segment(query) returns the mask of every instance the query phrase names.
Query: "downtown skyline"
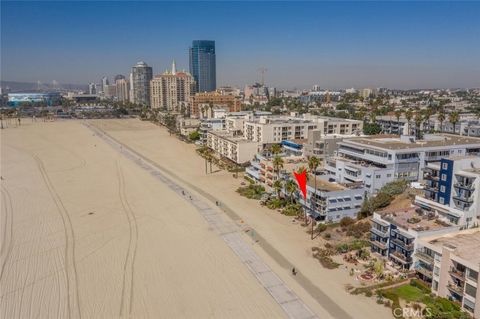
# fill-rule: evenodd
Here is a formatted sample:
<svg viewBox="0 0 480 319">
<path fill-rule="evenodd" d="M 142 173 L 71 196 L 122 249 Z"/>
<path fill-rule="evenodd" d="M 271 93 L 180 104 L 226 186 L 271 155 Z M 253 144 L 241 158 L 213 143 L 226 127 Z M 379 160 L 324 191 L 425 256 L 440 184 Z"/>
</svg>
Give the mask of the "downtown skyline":
<svg viewBox="0 0 480 319">
<path fill-rule="evenodd" d="M 214 40 L 216 44 L 217 66 L 217 86 L 239 86 L 260 81 L 259 67 L 268 68 L 265 78 L 266 85 L 282 88 L 310 88 L 314 83 L 324 88 L 371 87 L 388 87 L 402 89 L 419 88 L 480 87 L 480 22 L 475 18 L 480 11 L 480 4 L 467 2 L 399 3 L 321 2 L 290 3 L 286 2 L 251 3 L 119 2 L 40 2 L 2 2 L 2 66 L 1 79 L 5 81 L 34 82 L 38 81 L 83 84 L 97 80 L 106 75 L 112 77 L 116 74 L 128 74 L 131 66 L 142 60 L 152 66 L 154 75 L 162 73 L 175 58 L 178 70 L 189 69 L 188 49 L 194 39 Z"/>
</svg>

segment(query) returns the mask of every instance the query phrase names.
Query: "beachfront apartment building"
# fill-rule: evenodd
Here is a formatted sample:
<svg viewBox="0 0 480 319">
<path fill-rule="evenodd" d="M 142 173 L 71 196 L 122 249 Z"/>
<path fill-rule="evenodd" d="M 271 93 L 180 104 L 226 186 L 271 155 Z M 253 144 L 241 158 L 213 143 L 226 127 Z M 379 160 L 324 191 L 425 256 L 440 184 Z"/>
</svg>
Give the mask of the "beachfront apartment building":
<svg viewBox="0 0 480 319">
<path fill-rule="evenodd" d="M 243 133 L 246 139 L 258 142 L 263 145 L 275 143 L 279 143 L 285 140 L 294 140 L 307 139 L 309 130 L 319 129 L 324 134 L 350 135 L 362 131 L 363 125 L 362 121 L 326 117 L 314 116 L 304 113 L 301 117 L 297 116 L 261 116 L 257 118 L 253 118 L 245 121 Z"/>
<path fill-rule="evenodd" d="M 424 191 L 424 196 L 416 196 L 415 201 L 416 205 L 426 209 L 432 210 L 448 219 L 451 223 L 463 226 L 467 228 L 478 225 L 480 216 L 480 156 L 457 156 L 456 157 L 444 158 L 438 163 L 428 163 L 423 172 L 423 178 L 425 186 Z"/>
<path fill-rule="evenodd" d="M 436 235 L 420 239 L 415 254 L 415 269 L 417 276 L 427 282 L 431 287 L 431 291 L 438 296 L 450 299 L 459 303 L 463 309 L 475 318 L 480 318 L 480 289 L 479 285 L 480 261 L 480 230 L 477 228 L 450 233 L 445 235 Z"/>
<path fill-rule="evenodd" d="M 399 179 L 404 179 L 411 182 L 422 180 L 422 170 L 429 162 L 439 162 L 442 158 L 450 156 L 480 155 L 480 139 L 447 134 L 426 134 L 422 140 L 416 140 L 411 136 L 403 136 L 377 137 L 346 139 L 338 143 L 337 155 L 326 160 L 325 168 L 329 175 L 330 180 L 342 183 L 357 182 L 364 181 L 367 190 L 371 193 L 376 193 L 387 183 Z"/>
<path fill-rule="evenodd" d="M 317 221 L 323 223 L 333 223 L 338 222 L 345 217 L 356 218 L 364 200 L 365 189 L 362 183 L 336 183 L 326 181 L 317 176 L 310 175 L 307 184 L 307 195 L 305 201 L 301 192 L 296 192 L 296 196 L 297 202 L 301 204 L 308 214 Z"/>
<path fill-rule="evenodd" d="M 455 225 L 450 224 L 433 213 L 424 211 L 415 207 L 404 209 L 399 209 L 391 211 L 375 212 L 372 218 L 372 224 L 370 237 L 371 251 L 389 260 L 395 266 L 401 269 L 408 270 L 412 269 L 414 265 L 414 256 L 415 248 L 418 243 L 418 239 L 436 234 L 445 234 L 458 231 L 460 227 Z"/>
<path fill-rule="evenodd" d="M 346 184 L 334 183 L 326 181 L 317 176 L 310 175 L 307 184 L 307 196 L 305 201 L 302 194 L 298 191 L 293 194 L 297 202 L 301 204 L 308 214 L 317 221 L 326 223 L 337 222 L 346 217 L 355 218 L 363 203 L 365 191 L 362 184 L 356 183 Z M 288 154 L 288 150 L 283 149 L 285 152 L 279 155 L 283 160 L 283 166 L 279 171 L 275 171 L 273 160 L 274 156 L 265 151 L 261 154 L 257 154 L 246 169 L 246 175 L 265 188 L 267 192 L 274 192 L 275 190 L 273 186 L 276 180 L 281 180 L 283 184 L 289 179 L 294 179 L 291 173 L 297 170 L 301 167 L 307 167 L 307 163 L 305 157 L 296 155 Z M 284 188 L 281 192 L 285 198 L 289 196 Z M 315 184 L 315 177 L 317 180 Z"/>
<path fill-rule="evenodd" d="M 220 119 L 214 118 L 210 118 L 212 119 L 202 119 L 200 122 L 199 130 L 200 134 L 200 143 L 205 145 L 207 140 L 207 133 L 210 131 L 218 131 L 225 130 L 225 119 L 221 118 Z"/>
<path fill-rule="evenodd" d="M 259 151 L 258 147 L 258 143 L 246 140 L 242 136 L 226 130 L 212 130 L 207 132 L 206 145 L 216 153 L 219 157 L 228 159 L 237 164 L 244 164 L 249 162 L 255 155 Z"/>
<path fill-rule="evenodd" d="M 325 134 L 323 130 L 319 129 L 315 129 L 308 131 L 308 136 L 306 141 L 304 144 L 304 156 L 308 157 L 313 156 L 320 158 L 324 161 L 328 158 L 334 156 L 335 153 L 338 147 L 338 143 L 343 141 L 345 139 L 350 139 L 355 138 L 361 136 L 357 134 L 351 135 L 329 134 Z"/>
<path fill-rule="evenodd" d="M 306 159 L 302 156 L 289 155 L 285 153 L 279 154 L 283 161 L 283 167 L 277 172 L 274 167 L 273 162 L 274 156 L 266 151 L 256 154 L 250 162 L 250 166 L 246 168 L 246 175 L 257 183 L 263 186 L 267 192 L 274 192 L 273 185 L 277 179 L 284 180 L 288 173 L 297 170 L 300 166 L 306 167 L 307 165 Z"/>
<path fill-rule="evenodd" d="M 306 139 L 308 130 L 316 129 L 317 125 L 313 120 L 301 118 L 282 116 L 262 116 L 258 118 L 252 118 L 244 122 L 244 127 L 243 131 L 244 137 L 248 140 L 254 141 L 264 145 L 279 143 L 284 140 Z"/>
<path fill-rule="evenodd" d="M 265 111 L 240 111 L 238 112 L 229 112 L 225 117 L 226 129 L 232 131 L 239 131 L 243 132 L 244 126 L 245 121 L 256 117 L 257 118 L 261 116 L 269 116 L 273 113 Z"/>
</svg>

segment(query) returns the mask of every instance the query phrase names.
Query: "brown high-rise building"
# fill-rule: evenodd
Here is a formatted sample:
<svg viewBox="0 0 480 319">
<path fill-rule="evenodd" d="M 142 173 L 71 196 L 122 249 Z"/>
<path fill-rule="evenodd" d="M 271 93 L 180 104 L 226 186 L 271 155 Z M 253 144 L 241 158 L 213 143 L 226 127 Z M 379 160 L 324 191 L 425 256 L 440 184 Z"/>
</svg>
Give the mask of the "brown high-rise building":
<svg viewBox="0 0 480 319">
<path fill-rule="evenodd" d="M 190 96 L 193 91 L 195 82 L 193 76 L 187 72 L 176 72 L 175 62 L 173 62 L 171 71 L 167 71 L 160 75 L 155 76 L 150 83 L 151 100 L 150 104 L 152 108 L 161 108 L 170 111 L 181 111 L 183 106 L 186 106 L 189 101 Z"/>
<path fill-rule="evenodd" d="M 241 101 L 238 97 L 231 95 L 223 95 L 217 91 L 212 92 L 198 93 L 191 97 L 190 102 L 190 113 L 191 117 L 201 117 L 202 111 L 201 105 L 210 105 L 218 107 L 225 107 L 230 112 L 237 112 L 241 110 Z"/>
</svg>

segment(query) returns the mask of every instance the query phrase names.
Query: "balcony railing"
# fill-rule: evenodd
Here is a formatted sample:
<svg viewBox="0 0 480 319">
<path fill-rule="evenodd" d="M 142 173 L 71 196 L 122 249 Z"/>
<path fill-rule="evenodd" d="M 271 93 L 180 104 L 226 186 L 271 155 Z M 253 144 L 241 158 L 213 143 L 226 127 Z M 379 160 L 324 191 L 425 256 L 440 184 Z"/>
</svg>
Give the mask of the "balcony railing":
<svg viewBox="0 0 480 319">
<path fill-rule="evenodd" d="M 410 257 L 408 257 L 399 252 L 396 251 L 392 253 L 389 255 L 402 263 L 408 263 L 412 262 L 412 258 Z"/>
<path fill-rule="evenodd" d="M 473 190 L 475 189 L 474 184 L 468 184 L 462 183 L 456 182 L 458 183 L 454 183 L 454 187 L 461 188 L 469 190 Z"/>
<path fill-rule="evenodd" d="M 464 294 L 464 292 L 463 287 L 461 287 L 457 285 L 450 282 L 447 284 L 447 288 L 452 291 L 456 293 L 458 295 L 463 296 Z"/>
<path fill-rule="evenodd" d="M 432 174 L 427 173 L 425 174 L 424 175 L 424 179 L 428 180 L 432 180 L 437 181 L 439 180 L 439 176 L 432 175 Z"/>
<path fill-rule="evenodd" d="M 464 202 L 469 203 L 473 203 L 473 199 L 471 198 L 466 198 L 462 196 L 460 196 L 454 195 L 453 198 L 454 199 Z"/>
<path fill-rule="evenodd" d="M 466 273 L 454 268 L 450 268 L 449 272 L 451 276 L 463 282 L 465 281 L 465 277 Z"/>
<path fill-rule="evenodd" d="M 433 264 L 434 260 L 433 256 L 429 255 L 422 251 L 418 251 L 418 249 L 415 254 L 416 257 L 423 260 L 424 261 L 430 264 Z"/>
<path fill-rule="evenodd" d="M 398 239 L 399 238 L 393 238 L 392 240 L 393 242 L 406 250 L 411 250 L 415 247 L 414 246 L 413 244 L 408 244 L 403 241 Z"/>
<path fill-rule="evenodd" d="M 383 250 L 385 250 L 389 247 L 387 247 L 387 243 L 379 242 L 381 241 L 373 240 L 371 238 L 370 243 L 372 244 Z"/>
<path fill-rule="evenodd" d="M 415 269 L 417 272 L 427 277 L 432 278 L 433 278 L 433 271 L 420 266 L 417 266 Z"/>
<path fill-rule="evenodd" d="M 381 237 L 385 238 L 389 237 L 389 233 L 388 230 L 383 231 L 374 227 L 373 227 L 369 230 L 373 233 Z"/>
</svg>

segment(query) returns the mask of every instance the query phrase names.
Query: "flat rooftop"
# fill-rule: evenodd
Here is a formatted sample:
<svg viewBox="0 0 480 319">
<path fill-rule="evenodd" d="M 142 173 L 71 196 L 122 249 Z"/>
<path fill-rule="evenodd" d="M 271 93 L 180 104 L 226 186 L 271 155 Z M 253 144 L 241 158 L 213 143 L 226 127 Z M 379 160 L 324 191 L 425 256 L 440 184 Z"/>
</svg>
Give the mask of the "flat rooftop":
<svg viewBox="0 0 480 319">
<path fill-rule="evenodd" d="M 405 209 L 401 209 L 381 211 L 376 212 L 381 215 L 383 219 L 406 230 L 411 229 L 419 232 L 422 231 L 429 231 L 443 228 L 451 226 L 445 223 L 440 221 L 432 214 L 425 213 L 421 215 L 416 212 L 417 207 L 412 207 Z"/>
<path fill-rule="evenodd" d="M 313 189 L 315 186 L 315 177 L 317 181 L 316 183 L 317 191 L 329 192 L 346 190 L 349 189 L 364 188 L 363 183 L 342 183 L 330 182 L 323 179 L 322 180 L 320 176 L 314 176 L 310 174 L 307 182 L 308 186 L 312 187 Z"/>
<path fill-rule="evenodd" d="M 345 140 L 341 143 L 347 143 L 372 146 L 380 149 L 399 150 L 404 150 L 411 149 L 437 147 L 457 145 L 471 145 L 480 146 L 480 138 L 468 137 L 449 134 L 437 134 L 428 136 L 428 139 L 412 141 L 411 142 L 406 139 L 402 139 L 397 136 L 396 138 L 391 137 L 385 138 L 381 137 L 359 138 L 352 140 Z"/>
<path fill-rule="evenodd" d="M 450 247 L 455 249 L 455 255 L 476 265 L 480 265 L 480 229 L 476 228 L 453 233 L 434 238 L 429 239 L 428 242 L 433 245 L 440 247 L 442 247 L 446 245 Z"/>
<path fill-rule="evenodd" d="M 239 143 L 256 143 L 244 138 L 243 135 L 235 135 L 231 132 L 224 130 L 218 130 L 214 131 L 208 131 L 208 133 L 222 138 L 232 142 Z"/>
</svg>

